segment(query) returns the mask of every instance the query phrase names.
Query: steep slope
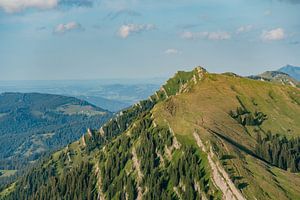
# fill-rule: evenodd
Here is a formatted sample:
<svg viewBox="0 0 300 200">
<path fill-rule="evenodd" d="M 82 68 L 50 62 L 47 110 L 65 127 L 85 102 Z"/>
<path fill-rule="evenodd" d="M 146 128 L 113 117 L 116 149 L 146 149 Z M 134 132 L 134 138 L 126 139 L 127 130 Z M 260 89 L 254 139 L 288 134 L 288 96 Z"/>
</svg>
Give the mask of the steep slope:
<svg viewBox="0 0 300 200">
<path fill-rule="evenodd" d="M 112 113 L 97 107 L 87 102 L 72 97 L 68 97 L 57 95 L 33 93 L 1 93 L 0 98 L 0 169 L 10 169 L 12 170 L 21 169 L 30 162 L 35 160 L 46 152 L 60 148 L 65 145 L 78 139 L 82 134 L 86 132 L 87 128 L 95 128 L 102 124 L 112 116 Z"/>
<path fill-rule="evenodd" d="M 300 81 L 300 67 L 298 67 L 290 65 L 287 65 L 283 67 L 278 70 L 278 71 L 283 72 L 290 75 L 290 76 L 299 81 Z"/>
<path fill-rule="evenodd" d="M 256 81 L 235 76 L 208 74 L 206 78 L 193 88 L 191 92 L 176 96 L 157 106 L 156 118 L 166 120 L 177 134 L 179 139 L 188 140 L 194 140 L 197 133 L 202 140 L 204 144 L 208 141 L 212 150 L 237 187 L 242 190 L 244 196 L 248 199 L 299 199 L 300 178 L 299 173 L 292 173 L 285 171 L 273 166 L 272 160 L 267 157 L 259 155 L 257 151 L 258 142 L 256 141 L 257 135 L 261 134 L 264 138 L 269 130 L 273 135 L 277 134 L 284 135 L 288 138 L 299 137 L 300 132 L 299 103 L 300 93 L 299 89 L 287 86 L 283 86 L 266 82 Z M 246 110 L 248 114 L 243 114 L 240 121 L 233 113 L 239 108 Z M 293 159 L 299 159 L 299 141 L 296 151 L 298 151 L 298 157 Z M 294 184 L 288 184 L 288 180 L 292 178 Z M 253 119 L 258 119 L 263 116 L 261 121 Z M 299 160 L 298 161 L 298 170 L 299 172 Z M 173 108 L 171 113 L 169 108 Z"/>
<path fill-rule="evenodd" d="M 41 165 L 13 184 L 4 189 L 0 194 L 3 199 L 46 199 L 50 197 L 54 199 L 236 199 L 300 199 L 299 153 L 300 141 L 291 142 L 293 137 L 299 137 L 300 131 L 300 93 L 299 88 L 248 79 L 229 74 L 220 75 L 207 73 L 203 68 L 198 67 L 190 72 L 179 72 L 164 85 L 155 94 L 126 110 L 100 128 L 98 131 L 90 131 L 78 141 L 55 153 Z M 276 150 L 280 156 L 279 163 L 271 147 L 274 141 L 279 140 L 279 134 L 282 139 Z M 283 161 L 287 165 L 279 165 Z M 293 179 L 293 183 L 288 182 Z"/>
</svg>

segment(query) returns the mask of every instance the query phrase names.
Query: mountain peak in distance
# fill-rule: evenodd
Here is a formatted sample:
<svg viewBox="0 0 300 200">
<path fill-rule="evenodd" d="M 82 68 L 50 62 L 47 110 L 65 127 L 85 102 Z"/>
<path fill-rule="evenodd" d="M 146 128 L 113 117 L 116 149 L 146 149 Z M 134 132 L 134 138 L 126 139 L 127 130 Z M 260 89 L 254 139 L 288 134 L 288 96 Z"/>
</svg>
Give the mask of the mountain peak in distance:
<svg viewBox="0 0 300 200">
<path fill-rule="evenodd" d="M 298 81 L 300 81 L 300 67 L 287 64 L 286 66 L 282 67 L 276 71 L 278 71 L 283 72 L 289 75 Z"/>
</svg>

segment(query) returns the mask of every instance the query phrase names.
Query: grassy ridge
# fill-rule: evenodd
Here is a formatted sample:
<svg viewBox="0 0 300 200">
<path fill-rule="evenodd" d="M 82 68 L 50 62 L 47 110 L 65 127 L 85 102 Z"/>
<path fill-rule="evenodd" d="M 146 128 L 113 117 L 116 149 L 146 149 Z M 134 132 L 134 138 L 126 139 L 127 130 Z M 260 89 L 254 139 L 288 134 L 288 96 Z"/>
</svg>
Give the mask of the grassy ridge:
<svg viewBox="0 0 300 200">
<path fill-rule="evenodd" d="M 99 195 L 108 199 L 159 199 L 197 199 L 204 197 L 211 199 L 221 199 L 223 195 L 215 185 L 212 179 L 213 170 L 209 162 L 208 153 L 201 150 L 192 134 L 197 133 L 209 151 L 212 161 L 219 164 L 226 171 L 234 185 L 247 199 L 300 199 L 300 173 L 293 173 L 277 168 L 255 154 L 257 130 L 264 134 L 269 131 L 290 137 L 300 137 L 300 107 L 298 102 L 300 98 L 300 93 L 299 89 L 288 86 L 242 78 L 231 74 L 210 74 L 201 68 L 197 68 L 191 72 L 179 72 L 158 91 L 148 99 L 141 102 L 124 111 L 104 125 L 99 131 L 91 131 L 78 141 L 55 153 L 38 168 L 30 172 L 23 178 L 1 192 L 7 200 L 19 197 L 42 199 L 41 194 L 51 194 L 44 192 L 49 190 L 57 194 L 57 198 L 70 199 L 96 199 Z M 252 123 L 242 124 L 231 115 L 238 108 L 242 108 L 247 111 L 248 117 L 254 113 L 263 113 L 266 117 L 263 122 L 258 124 Z M 73 184 L 74 171 L 80 174 L 77 180 L 79 184 Z M 68 184 L 69 190 L 63 190 Z M 32 187 L 24 187 L 30 183 Z M 85 182 L 86 188 L 81 185 Z M 293 179 L 293 183 L 288 182 Z"/>
<path fill-rule="evenodd" d="M 229 155 L 233 158 L 225 160 L 224 167 L 238 187 L 242 182 L 244 186 L 242 191 L 245 196 L 251 200 L 254 196 L 258 199 L 290 199 L 295 199 L 300 198 L 299 193 L 300 184 L 299 179 L 299 174 L 281 170 L 253 156 L 255 154 L 256 138 L 255 129 L 259 129 L 263 132 L 271 131 L 289 137 L 300 137 L 300 107 L 297 102 L 300 97 L 300 92 L 298 88 L 266 82 L 252 80 L 244 78 L 228 75 L 206 74 L 203 80 L 191 87 L 189 92 L 174 96 L 156 106 L 153 113 L 156 119 L 168 122 L 182 143 L 193 143 L 192 132 L 199 132 L 203 140 L 208 141 L 215 150 L 219 158 L 225 155 Z M 266 114 L 267 118 L 260 126 L 243 126 L 236 121 L 229 115 L 230 111 L 236 110 L 237 107 L 244 107 L 250 112 L 258 111 Z M 286 182 L 288 177 L 294 179 L 292 187 Z"/>
</svg>

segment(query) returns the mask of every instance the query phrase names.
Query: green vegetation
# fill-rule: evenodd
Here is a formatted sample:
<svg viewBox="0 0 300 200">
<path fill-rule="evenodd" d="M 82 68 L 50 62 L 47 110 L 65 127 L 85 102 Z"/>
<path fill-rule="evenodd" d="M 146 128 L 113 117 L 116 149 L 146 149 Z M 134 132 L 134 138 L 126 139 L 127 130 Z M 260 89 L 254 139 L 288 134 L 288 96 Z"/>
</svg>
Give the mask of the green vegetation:
<svg viewBox="0 0 300 200">
<path fill-rule="evenodd" d="M 235 119 L 238 123 L 244 126 L 260 126 L 263 122 L 263 121 L 267 119 L 267 116 L 261 112 L 259 112 L 255 111 L 254 114 L 253 114 L 244 108 L 242 107 L 237 107 L 236 111 L 230 111 L 230 116 Z"/>
<path fill-rule="evenodd" d="M 46 168 L 35 168 L 33 172 L 34 176 L 31 174 L 26 174 L 20 181 L 15 184 L 14 192 L 10 193 L 5 196 L 5 199 L 58 199 L 62 199 L 71 200 L 75 199 L 82 200 L 93 199 L 97 199 L 97 194 L 95 194 L 95 179 L 89 174 L 92 173 L 92 165 L 83 161 L 80 165 L 75 167 L 71 170 L 66 172 L 64 176 L 60 178 L 56 176 L 57 173 L 54 166 Z M 44 179 L 48 179 L 47 183 Z M 20 187 L 21 184 L 24 187 Z"/>
<path fill-rule="evenodd" d="M 100 199 L 178 199 L 221 199 L 225 198 L 234 199 L 239 195 L 247 199 L 300 199 L 299 144 L 300 124 L 300 106 L 296 103 L 300 98 L 300 93 L 298 88 L 244 78 L 230 74 L 210 74 L 201 68 L 197 68 L 191 72 L 179 72 L 158 91 L 147 100 L 142 101 L 123 111 L 107 122 L 99 129 L 90 131 L 79 140 L 54 153 L 17 181 L 1 190 L 0 199 Z M 258 133 L 262 134 L 259 140 Z M 277 136 L 273 133 L 282 133 Z"/>
<path fill-rule="evenodd" d="M 144 194 L 142 199 L 176 199 L 180 198 L 191 199 L 198 199 L 202 196 L 207 196 L 211 199 L 214 199 L 214 194 L 209 185 L 209 177 L 199 153 L 193 146 L 185 145 L 178 150 L 177 155 L 167 155 L 166 150 L 171 148 L 174 143 L 174 138 L 168 129 L 160 126 L 153 127 L 153 123 L 149 116 L 146 116 L 134 125 L 136 126 L 130 130 L 131 135 L 122 135 L 105 147 L 107 150 L 101 151 L 100 156 L 99 164 L 101 172 L 102 187 L 102 191 L 108 199 L 123 199 L 122 195 L 136 198 L 140 192 Z M 196 186 L 199 186 L 198 191 Z"/>
<path fill-rule="evenodd" d="M 275 135 L 270 132 L 269 131 L 264 139 L 258 131 L 257 141 L 256 152 L 258 156 L 259 156 L 273 165 L 285 170 L 290 169 L 291 172 L 300 172 L 300 138 L 295 138 L 288 140 L 285 136 Z"/>
<path fill-rule="evenodd" d="M 106 111 L 102 110 L 99 111 L 94 107 L 90 105 L 65 105 L 58 108 L 57 109 L 58 112 L 62 112 L 63 114 L 72 115 L 83 115 L 92 116 L 99 115 L 103 115 L 107 114 Z"/>
<path fill-rule="evenodd" d="M 168 96 L 175 95 L 178 93 L 186 92 L 184 91 L 187 89 L 188 89 L 194 84 L 198 81 L 202 79 L 202 76 L 207 73 L 205 69 L 201 67 L 196 67 L 194 70 L 189 72 L 179 71 L 175 74 L 175 76 L 168 80 L 165 85 L 162 86 Z"/>
<path fill-rule="evenodd" d="M 0 113 L 2 113 L 0 117 L 0 169 L 5 170 L 21 170 L 16 175 L 20 175 L 29 164 L 34 162 L 38 159 L 46 154 L 58 149 L 77 139 L 86 132 L 87 128 L 97 128 L 111 117 L 112 113 L 92 105 L 87 102 L 70 97 L 56 95 L 32 93 L 25 94 L 19 93 L 4 93 L 0 95 Z M 12 177 L 0 176 L 0 186 L 14 179 Z"/>
<path fill-rule="evenodd" d="M 211 144 L 213 149 L 230 178 L 235 185 L 247 199 L 283 199 L 296 199 L 300 198 L 300 174 L 282 170 L 279 177 L 275 166 L 258 156 L 255 150 L 257 143 L 256 139 L 257 131 L 264 133 L 270 130 L 274 133 L 279 133 L 288 138 L 299 137 L 300 125 L 300 106 L 294 101 L 300 99 L 300 94 L 299 89 L 289 86 L 284 86 L 268 82 L 257 81 L 227 74 L 222 75 L 212 74 L 206 74 L 202 80 L 195 85 L 191 84 L 186 92 L 182 94 L 170 97 L 169 99 L 154 107 L 154 118 L 159 121 L 169 123 L 178 139 L 182 143 L 187 143 L 191 144 L 194 138 L 192 136 L 195 131 L 199 132 L 201 139 Z M 289 185 L 286 177 L 294 180 L 293 186 Z M 233 158 L 228 158 L 224 160 L 224 155 L 229 155 Z M 240 116 L 241 120 L 236 119 Z"/>
</svg>

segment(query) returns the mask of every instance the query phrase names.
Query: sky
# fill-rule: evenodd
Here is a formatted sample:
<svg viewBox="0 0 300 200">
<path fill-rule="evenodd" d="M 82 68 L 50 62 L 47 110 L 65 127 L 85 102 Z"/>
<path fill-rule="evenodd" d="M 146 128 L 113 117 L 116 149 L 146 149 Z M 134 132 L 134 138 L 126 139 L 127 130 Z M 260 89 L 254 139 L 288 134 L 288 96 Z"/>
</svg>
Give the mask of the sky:
<svg viewBox="0 0 300 200">
<path fill-rule="evenodd" d="M 134 78 L 169 77 L 179 70 L 189 70 L 196 66 L 202 66 L 211 72 L 225 72 L 230 71 L 242 75 L 256 74 L 268 70 L 275 70 L 287 64 L 300 66 L 300 0 L 0 0 L 0 80 L 44 80 Z"/>
</svg>

